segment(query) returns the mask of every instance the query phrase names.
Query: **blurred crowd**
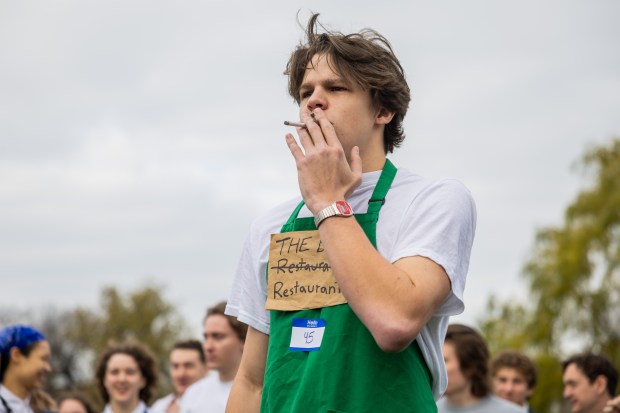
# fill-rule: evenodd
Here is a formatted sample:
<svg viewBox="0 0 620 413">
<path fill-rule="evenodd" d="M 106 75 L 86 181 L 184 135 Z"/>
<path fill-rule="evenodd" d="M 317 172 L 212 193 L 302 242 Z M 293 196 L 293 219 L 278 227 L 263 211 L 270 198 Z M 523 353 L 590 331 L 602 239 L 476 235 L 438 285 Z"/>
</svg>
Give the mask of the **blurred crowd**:
<svg viewBox="0 0 620 413">
<path fill-rule="evenodd" d="M 223 412 L 242 357 L 247 329 L 246 325 L 225 314 L 226 303 L 222 302 L 208 309 L 204 318 L 202 341 L 191 339 L 176 342 L 169 352 L 169 377 L 173 385 L 173 392 L 155 400 L 158 372 L 156 359 L 145 345 L 135 341 L 112 345 L 98 357 L 94 377 L 101 399 L 105 403 L 103 410 L 94 408 L 95 404 L 79 391 L 69 391 L 55 399 L 44 391 L 46 378 L 52 369 L 53 350 L 41 331 L 29 325 L 13 325 L 0 329 L 0 413 L 95 413 L 200 413 Z M 465 412 L 484 412 L 530 413 L 534 412 L 529 402 L 536 390 L 537 370 L 534 362 L 521 351 L 505 350 L 491 358 L 487 343 L 478 331 L 466 325 L 451 324 L 446 335 L 443 353 L 448 375 L 448 385 L 444 395 L 437 403 L 438 413 Z M 604 354 L 580 353 L 567 358 L 560 367 L 563 373 L 563 396 L 571 413 L 620 412 L 620 397 L 615 397 L 618 381 L 618 371 Z"/>
</svg>

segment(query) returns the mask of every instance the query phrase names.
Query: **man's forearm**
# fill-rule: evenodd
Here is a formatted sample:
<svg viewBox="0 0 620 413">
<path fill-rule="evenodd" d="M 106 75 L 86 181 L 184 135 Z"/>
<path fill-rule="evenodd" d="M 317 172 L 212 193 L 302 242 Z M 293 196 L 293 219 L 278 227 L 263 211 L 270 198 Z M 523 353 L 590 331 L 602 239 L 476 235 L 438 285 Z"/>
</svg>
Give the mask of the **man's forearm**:
<svg viewBox="0 0 620 413">
<path fill-rule="evenodd" d="M 237 377 L 231 390 L 226 409 L 226 413 L 259 413 L 262 393 L 262 387 L 257 387 L 242 378 Z"/>
<path fill-rule="evenodd" d="M 330 218 L 320 225 L 321 238 L 329 261 L 339 285 L 350 306 L 371 333 L 381 348 L 388 352 L 401 351 L 416 337 L 419 331 L 445 299 L 451 289 L 449 279 L 442 267 L 432 261 L 422 257 L 409 257 L 392 264 L 377 252 L 355 220 L 347 218 Z"/>
</svg>

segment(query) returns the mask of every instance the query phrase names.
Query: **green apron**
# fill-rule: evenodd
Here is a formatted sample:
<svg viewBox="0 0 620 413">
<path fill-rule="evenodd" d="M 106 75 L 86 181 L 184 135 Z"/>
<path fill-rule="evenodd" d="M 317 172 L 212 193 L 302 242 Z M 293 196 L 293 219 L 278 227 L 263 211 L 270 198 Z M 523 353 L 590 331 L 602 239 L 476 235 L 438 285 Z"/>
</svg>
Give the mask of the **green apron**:
<svg viewBox="0 0 620 413">
<path fill-rule="evenodd" d="M 270 335 L 261 406 L 261 412 L 288 413 L 312 413 L 335 412 L 359 413 L 366 412 L 379 413 L 438 412 L 432 393 L 432 377 L 416 341 L 400 353 L 386 353 L 379 348 L 371 334 L 347 304 L 333 306 L 317 309 L 294 311 L 270 311 Z M 396 173 L 396 167 L 387 160 L 369 203 L 368 213 L 354 216 L 376 249 L 376 225 L 380 210 Z M 322 343 L 318 351 L 290 351 L 290 344 L 293 318 L 324 319 L 326 324 Z M 303 205 L 302 200 L 280 232 L 316 230 L 313 217 L 296 218 Z"/>
</svg>

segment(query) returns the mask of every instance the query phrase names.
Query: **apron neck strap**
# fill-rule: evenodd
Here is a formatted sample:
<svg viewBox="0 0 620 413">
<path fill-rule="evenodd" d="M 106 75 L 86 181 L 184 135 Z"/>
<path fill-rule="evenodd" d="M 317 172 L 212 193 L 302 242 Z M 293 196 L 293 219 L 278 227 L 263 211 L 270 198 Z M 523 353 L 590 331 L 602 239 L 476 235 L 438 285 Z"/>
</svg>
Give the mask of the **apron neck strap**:
<svg viewBox="0 0 620 413">
<path fill-rule="evenodd" d="M 368 213 L 378 213 L 385 202 L 385 198 L 390 188 L 396 174 L 397 169 L 391 161 L 387 157 L 381 174 L 369 202 Z"/>
<path fill-rule="evenodd" d="M 385 198 L 390 188 L 396 174 L 397 169 L 391 161 L 387 157 L 380 176 L 370 199 L 369 204 L 368 213 L 378 213 L 385 202 Z M 288 219 L 287 224 L 292 223 L 297 217 L 301 209 L 304 205 L 303 199 L 297 206 Z"/>
</svg>

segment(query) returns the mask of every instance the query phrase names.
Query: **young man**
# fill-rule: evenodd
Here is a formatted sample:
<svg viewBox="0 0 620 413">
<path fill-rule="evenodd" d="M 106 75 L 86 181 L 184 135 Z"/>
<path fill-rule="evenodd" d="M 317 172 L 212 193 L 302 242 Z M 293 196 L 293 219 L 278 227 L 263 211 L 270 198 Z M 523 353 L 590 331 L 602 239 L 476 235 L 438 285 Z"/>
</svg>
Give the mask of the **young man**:
<svg viewBox="0 0 620 413">
<path fill-rule="evenodd" d="M 447 383 L 441 348 L 450 315 L 463 312 L 462 298 L 475 226 L 475 207 L 469 191 L 457 180 L 427 180 L 404 169 L 397 169 L 385 157 L 404 140 L 402 122 L 411 99 L 403 70 L 386 39 L 370 29 L 346 36 L 335 32 L 317 33 L 317 15 L 313 15 L 307 26 L 307 43 L 299 45 L 288 61 L 289 93 L 298 104 L 302 126 L 297 128 L 300 144 L 288 133 L 285 140 L 296 163 L 301 196 L 278 207 L 254 221 L 243 249 L 227 312 L 250 326 L 244 354 L 228 404 L 228 412 L 303 412 L 326 411 L 369 412 L 433 412 L 436 408 L 433 396 L 439 397 Z"/>
<path fill-rule="evenodd" d="M 244 348 L 247 331 L 247 326 L 234 318 L 224 314 L 227 302 L 222 302 L 208 309 L 204 320 L 203 347 L 207 362 L 207 367 L 210 371 L 207 376 L 190 386 L 187 390 L 181 402 L 180 413 L 221 413 L 225 411 L 226 404 L 234 378 L 238 370 Z"/>
<path fill-rule="evenodd" d="M 505 350 L 496 356 L 491 363 L 491 375 L 495 394 L 501 398 L 512 402 L 522 407 L 524 413 L 534 413 L 529 404 L 529 400 L 533 393 L 537 380 L 537 375 L 536 368 L 532 360 L 524 354 L 520 352 L 511 350 Z"/>
<path fill-rule="evenodd" d="M 585 353 L 572 356 L 562 363 L 564 389 L 563 396 L 569 402 L 572 413 L 587 413 L 602 412 L 608 403 L 613 399 L 618 382 L 618 371 L 606 357 L 589 353 Z"/>
<path fill-rule="evenodd" d="M 206 359 L 202 344 L 197 340 L 189 340 L 175 343 L 169 357 L 170 376 L 173 382 L 174 392 L 156 401 L 149 410 L 152 413 L 178 413 L 180 410 L 180 403 L 183 395 L 189 386 L 203 378 L 208 371 Z"/>
<path fill-rule="evenodd" d="M 522 411 L 517 405 L 492 395 L 490 387 L 488 371 L 489 353 L 486 342 L 480 334 L 470 327 L 458 324 L 453 324 L 448 327 L 443 350 L 444 357 L 448 374 L 448 385 L 444 397 L 438 403 L 438 413 L 456 413 L 460 412 L 475 413 L 521 413 Z"/>
</svg>

